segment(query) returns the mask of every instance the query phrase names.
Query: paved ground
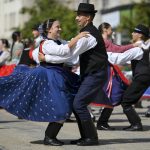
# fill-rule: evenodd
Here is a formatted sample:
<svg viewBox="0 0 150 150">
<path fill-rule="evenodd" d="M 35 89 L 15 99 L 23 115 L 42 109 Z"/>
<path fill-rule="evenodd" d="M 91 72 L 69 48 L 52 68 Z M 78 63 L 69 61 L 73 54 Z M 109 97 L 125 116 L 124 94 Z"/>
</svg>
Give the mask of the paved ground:
<svg viewBox="0 0 150 150">
<path fill-rule="evenodd" d="M 60 147 L 48 146 L 43 145 L 43 141 L 44 133 L 46 127 L 48 123 L 30 122 L 32 121 L 19 120 L 14 116 L 8 113 L 4 110 L 0 110 L 0 150 L 84 150 L 88 149 L 97 150 L 150 150 L 150 118 L 145 118 L 144 113 L 147 109 L 148 103 L 150 106 L 150 100 L 149 102 L 145 101 L 143 101 L 143 106 L 145 107 L 141 109 L 137 109 L 138 113 L 139 113 L 142 120 L 142 122 L 144 126 L 144 131 L 142 132 L 130 132 L 122 131 L 121 129 L 125 126 L 129 125 L 129 124 L 126 118 L 122 113 L 122 111 L 121 107 L 116 107 L 110 119 L 110 125 L 116 127 L 117 130 L 113 131 L 98 131 L 99 139 L 99 143 L 101 143 L 97 146 L 83 147 L 69 144 L 70 139 L 75 139 L 79 137 L 79 134 L 76 122 L 70 123 L 65 123 L 65 124 L 60 132 L 58 136 L 58 138 L 65 142 L 65 145 Z M 94 114 L 98 117 L 98 108 L 95 108 Z M 73 115 L 71 119 L 74 119 Z"/>
</svg>

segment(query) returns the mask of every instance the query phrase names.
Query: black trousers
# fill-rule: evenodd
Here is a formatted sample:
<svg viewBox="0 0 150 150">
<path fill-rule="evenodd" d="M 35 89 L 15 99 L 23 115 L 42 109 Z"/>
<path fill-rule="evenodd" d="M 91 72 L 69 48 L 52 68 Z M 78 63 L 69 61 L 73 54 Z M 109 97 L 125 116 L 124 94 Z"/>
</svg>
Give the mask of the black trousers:
<svg viewBox="0 0 150 150">
<path fill-rule="evenodd" d="M 73 105 L 74 110 L 79 117 L 80 120 L 90 120 L 91 118 L 91 116 L 87 108 L 88 105 L 92 102 L 98 100 L 100 100 L 102 104 L 110 103 L 109 102 L 109 100 L 103 89 L 103 87 L 107 79 L 107 69 L 105 70 L 101 70 L 98 72 L 93 73 L 86 76 L 82 82 L 77 94 L 76 94 Z"/>
<path fill-rule="evenodd" d="M 138 102 L 139 100 L 146 90 L 150 85 L 150 76 L 143 75 L 143 77 L 141 74 L 141 76 L 134 78 L 132 82 L 125 92 L 123 96 L 123 101 L 122 99 L 121 105 L 124 106 L 122 107 L 126 109 L 126 107 L 128 107 Z"/>
</svg>

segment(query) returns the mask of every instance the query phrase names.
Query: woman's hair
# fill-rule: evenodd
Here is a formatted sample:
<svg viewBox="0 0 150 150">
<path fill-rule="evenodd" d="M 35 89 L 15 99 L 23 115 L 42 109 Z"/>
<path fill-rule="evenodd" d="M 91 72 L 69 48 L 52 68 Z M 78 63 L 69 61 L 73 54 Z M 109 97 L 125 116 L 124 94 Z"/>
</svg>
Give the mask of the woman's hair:
<svg viewBox="0 0 150 150">
<path fill-rule="evenodd" d="M 4 45 L 5 43 L 5 47 L 8 48 L 10 47 L 9 43 L 7 39 L 0 39 L 1 40 Z"/>
<path fill-rule="evenodd" d="M 42 25 L 41 28 L 39 27 L 40 28 L 40 31 L 39 31 L 42 36 L 47 37 L 48 31 L 52 27 L 53 23 L 56 21 L 56 19 L 49 19 L 44 22 Z M 43 29 L 41 30 L 41 29 Z"/>
<path fill-rule="evenodd" d="M 28 39 L 24 39 L 23 45 L 24 43 L 24 49 L 27 48 L 32 47 L 30 46 L 34 45 L 34 41 L 30 38 L 26 38 Z"/>
<path fill-rule="evenodd" d="M 107 29 L 112 26 L 108 23 L 105 22 L 103 23 L 100 25 L 99 24 L 98 30 L 99 30 L 102 35 L 104 30 L 105 29 Z"/>
<path fill-rule="evenodd" d="M 16 31 L 12 33 L 12 41 L 13 39 L 11 49 L 10 51 L 11 55 L 10 60 L 12 57 L 12 53 L 14 45 L 17 40 L 17 38 L 21 36 L 21 32 L 20 31 Z"/>
<path fill-rule="evenodd" d="M 12 33 L 12 39 L 15 43 L 17 40 L 17 38 L 21 36 L 21 33 L 18 31 L 16 31 Z"/>
</svg>

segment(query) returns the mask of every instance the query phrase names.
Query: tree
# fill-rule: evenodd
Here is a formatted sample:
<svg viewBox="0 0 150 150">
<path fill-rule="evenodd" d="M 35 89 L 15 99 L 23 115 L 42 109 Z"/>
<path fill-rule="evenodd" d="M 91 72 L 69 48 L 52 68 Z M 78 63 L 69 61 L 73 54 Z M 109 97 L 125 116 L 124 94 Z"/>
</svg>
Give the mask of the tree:
<svg viewBox="0 0 150 150">
<path fill-rule="evenodd" d="M 62 34 L 62 38 L 67 39 L 67 40 L 72 38 L 72 37 L 76 35 L 77 31 L 77 27 L 75 23 L 75 14 L 73 10 L 71 10 L 55 0 L 36 0 L 35 3 L 35 5 L 31 8 L 23 8 L 21 12 L 22 13 L 24 14 L 27 13 L 31 16 L 29 21 L 25 23 L 25 25 L 23 29 L 21 30 L 24 38 L 27 38 L 32 36 L 31 34 L 32 28 L 35 24 L 40 23 L 50 18 L 59 19 L 62 25 L 62 30 L 63 30 Z"/>
<path fill-rule="evenodd" d="M 149 10 L 150 6 L 150 2 L 149 4 L 147 0 L 142 0 L 141 3 L 135 3 L 131 9 L 132 10 L 128 11 L 128 14 L 123 16 L 121 19 L 121 23 L 118 29 L 121 31 L 124 31 L 125 29 L 128 31 L 126 31 L 130 36 L 133 31 L 133 28 L 139 24 L 143 24 L 150 27 L 150 8 Z"/>
</svg>

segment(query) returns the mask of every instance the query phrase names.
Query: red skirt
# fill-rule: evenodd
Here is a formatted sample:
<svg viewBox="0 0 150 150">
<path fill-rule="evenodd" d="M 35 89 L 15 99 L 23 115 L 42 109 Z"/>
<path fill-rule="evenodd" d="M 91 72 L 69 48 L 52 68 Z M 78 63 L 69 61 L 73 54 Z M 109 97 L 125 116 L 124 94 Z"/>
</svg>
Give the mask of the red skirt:
<svg viewBox="0 0 150 150">
<path fill-rule="evenodd" d="M 11 65 L 6 65 L 0 66 L 0 77 L 6 76 L 10 75 L 13 71 L 16 65 L 17 64 L 13 64 Z"/>
<path fill-rule="evenodd" d="M 104 91 L 108 97 L 110 101 L 110 103 L 113 105 L 107 105 L 107 104 L 105 105 L 100 103 L 100 101 L 97 101 L 93 103 L 91 103 L 91 105 L 105 107 L 110 108 L 114 108 L 112 107 L 117 106 L 121 103 L 122 97 L 124 93 L 124 92 L 128 86 L 129 85 L 129 81 L 128 80 L 121 71 L 118 66 L 114 65 L 109 65 L 108 68 L 108 78 L 103 88 Z"/>
</svg>

